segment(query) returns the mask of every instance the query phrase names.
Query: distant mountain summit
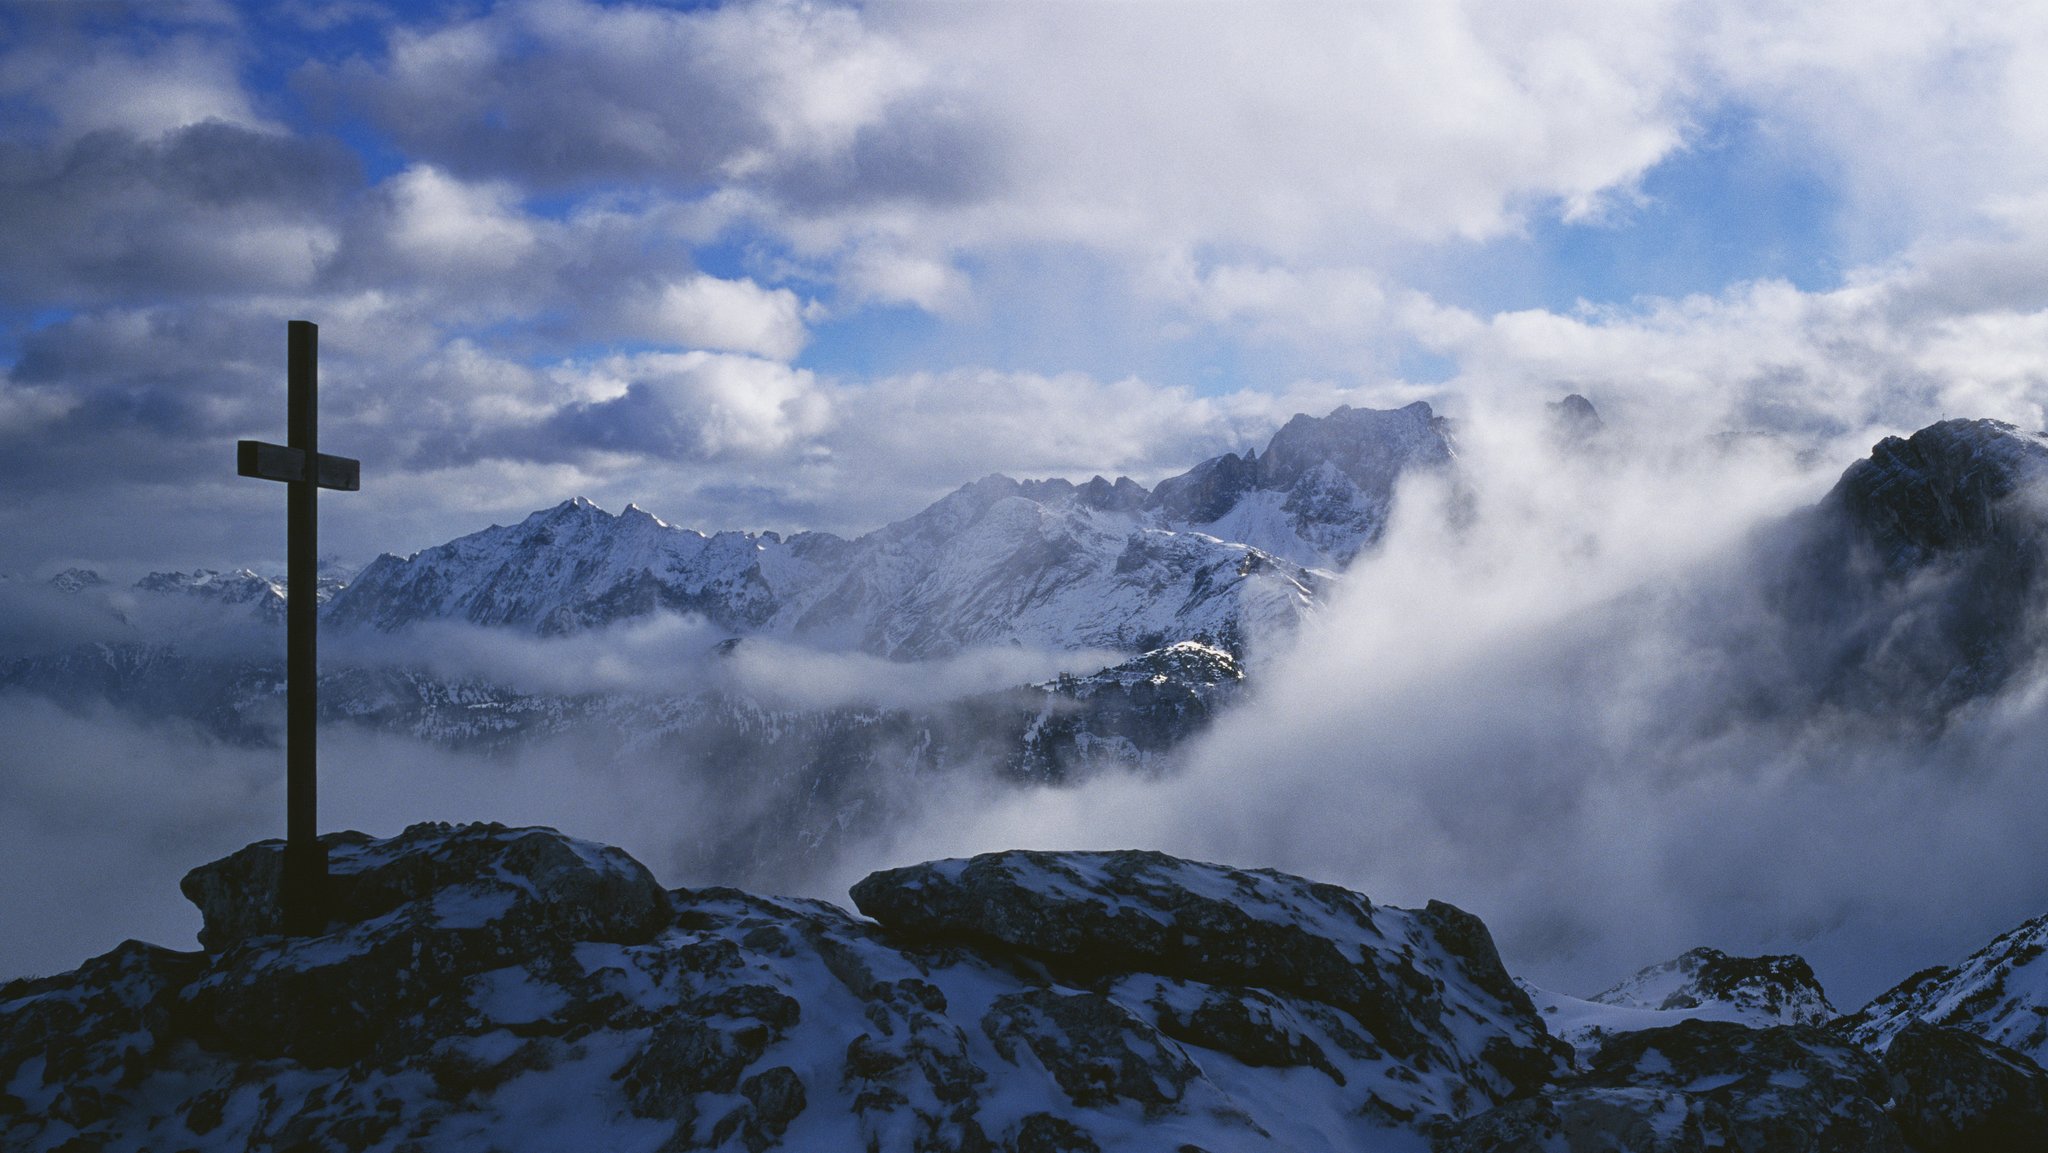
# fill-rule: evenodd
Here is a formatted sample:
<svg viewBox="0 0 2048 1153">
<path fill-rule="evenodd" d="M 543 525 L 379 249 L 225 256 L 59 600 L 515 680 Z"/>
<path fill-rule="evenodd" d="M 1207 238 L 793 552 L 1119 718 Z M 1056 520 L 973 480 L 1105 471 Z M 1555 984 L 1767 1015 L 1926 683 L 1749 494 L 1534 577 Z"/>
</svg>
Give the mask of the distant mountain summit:
<svg viewBox="0 0 2048 1153">
<path fill-rule="evenodd" d="M 386 555 L 367 567 L 327 613 L 331 624 L 391 630 L 442 618 L 561 634 L 663 610 L 695 614 L 737 634 L 765 633 L 901 658 L 932 657 L 990 644 L 1145 651 L 1187 640 L 1239 651 L 1259 637 L 1288 630 L 1316 600 L 1321 572 L 1340 567 L 1380 538 L 1399 478 L 1414 469 L 1445 469 L 1454 458 L 1445 422 L 1420 402 L 1395 411 L 1340 408 L 1325 418 L 1297 416 L 1273 437 L 1264 454 L 1217 456 L 1149 491 L 1129 478 L 1020 481 L 996 474 L 964 486 L 918 514 L 849 541 L 826 533 L 700 533 L 672 526 L 633 506 L 615 517 L 580 498 L 404 558 Z"/>
</svg>

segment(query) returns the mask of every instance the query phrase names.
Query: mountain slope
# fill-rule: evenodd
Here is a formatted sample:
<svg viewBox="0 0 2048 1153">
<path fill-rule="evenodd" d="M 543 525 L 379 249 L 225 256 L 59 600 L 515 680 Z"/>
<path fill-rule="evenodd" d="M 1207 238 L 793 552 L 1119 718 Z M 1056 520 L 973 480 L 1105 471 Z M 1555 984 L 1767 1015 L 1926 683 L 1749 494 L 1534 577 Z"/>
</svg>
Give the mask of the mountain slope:
<svg viewBox="0 0 2048 1153">
<path fill-rule="evenodd" d="M 1884 1049 L 1910 1021 L 1957 1028 L 2018 1051 L 2039 1062 L 2048 1063 L 2048 916 L 2035 918 L 2003 934 L 1956 965 L 1925 969 L 1883 994 L 1843 1023 L 1850 1034 L 1871 1049 Z"/>
</svg>

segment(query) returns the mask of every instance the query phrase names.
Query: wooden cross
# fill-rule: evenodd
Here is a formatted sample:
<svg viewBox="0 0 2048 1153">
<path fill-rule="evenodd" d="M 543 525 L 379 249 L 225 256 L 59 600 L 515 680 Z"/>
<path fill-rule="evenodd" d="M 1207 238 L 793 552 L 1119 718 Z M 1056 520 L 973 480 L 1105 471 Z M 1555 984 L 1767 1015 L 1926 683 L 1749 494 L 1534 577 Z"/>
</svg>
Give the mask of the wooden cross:
<svg viewBox="0 0 2048 1153">
<path fill-rule="evenodd" d="M 317 326 L 309 321 L 288 321 L 288 445 L 246 440 L 237 441 L 237 474 L 287 483 L 287 836 L 280 895 L 286 933 L 297 935 L 315 935 L 325 928 L 327 861 L 317 838 L 316 727 L 317 489 L 359 491 L 360 462 L 317 451 Z"/>
</svg>

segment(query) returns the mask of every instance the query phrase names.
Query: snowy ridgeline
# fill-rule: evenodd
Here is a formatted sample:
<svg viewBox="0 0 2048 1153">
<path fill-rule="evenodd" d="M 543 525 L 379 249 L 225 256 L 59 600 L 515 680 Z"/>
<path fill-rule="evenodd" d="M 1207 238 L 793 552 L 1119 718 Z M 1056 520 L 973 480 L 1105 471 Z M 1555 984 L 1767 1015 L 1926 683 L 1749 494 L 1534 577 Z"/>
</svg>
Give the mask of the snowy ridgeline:
<svg viewBox="0 0 2048 1153">
<path fill-rule="evenodd" d="M 1200 640 L 1238 651 L 1247 639 L 1285 633 L 1315 600 L 1320 583 L 1380 537 L 1404 473 L 1445 469 L 1453 459 L 1446 423 L 1422 403 L 1391 411 L 1340 408 L 1324 418 L 1298 416 L 1274 436 L 1265 453 L 1215 457 L 1149 491 L 1128 479 L 1022 481 L 995 475 L 965 486 L 915 516 L 851 540 L 822 533 L 701 533 L 674 527 L 633 506 L 616 517 L 581 499 L 402 558 L 387 554 L 366 567 L 326 610 L 331 624 L 391 630 L 435 619 L 518 626 L 549 635 L 600 626 L 660 609 L 695 614 L 734 634 L 784 636 L 896 658 L 927 658 L 998 643 L 1053 650 L 1106 649 L 1141 652 L 1180 640 Z"/>
<path fill-rule="evenodd" d="M 2045 918 L 1955 968 L 1920 974 L 1855 1017 L 1838 1021 L 1797 958 L 1741 959 L 1700 949 L 1586 1002 L 1525 993 L 1502 968 L 1484 924 L 1447 904 L 1395 910 L 1331 885 L 1137 852 L 992 854 L 875 873 L 852 890 L 863 917 L 822 902 L 762 898 L 731 889 L 663 890 L 625 853 L 539 829 L 422 824 L 390 839 L 332 835 L 336 914 L 324 936 L 282 938 L 273 904 L 281 847 L 266 841 L 191 873 L 183 888 L 204 912 L 203 953 L 179 953 L 132 941 L 68 974 L 0 986 L 0 1145 L 13 1149 L 931 1150 L 1060 1153 L 1094 1150 L 1917 1150 L 2035 1149 L 2048 1126 L 2048 1075 L 2041 1072 Z M 1546 1032 L 1545 1019 L 1578 1030 L 1579 1050 Z"/>
</svg>

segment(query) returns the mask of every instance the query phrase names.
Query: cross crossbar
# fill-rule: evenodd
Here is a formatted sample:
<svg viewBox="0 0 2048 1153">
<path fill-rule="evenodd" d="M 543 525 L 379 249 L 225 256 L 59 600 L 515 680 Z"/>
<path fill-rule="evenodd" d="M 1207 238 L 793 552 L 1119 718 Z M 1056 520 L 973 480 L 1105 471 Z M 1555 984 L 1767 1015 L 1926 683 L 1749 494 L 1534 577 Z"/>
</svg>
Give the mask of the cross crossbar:
<svg viewBox="0 0 2048 1153">
<path fill-rule="evenodd" d="M 303 450 L 261 441 L 241 440 L 237 442 L 237 471 L 240 476 L 284 482 L 301 482 L 306 481 Z M 360 491 L 360 462 L 354 459 L 316 452 L 314 481 L 319 488 L 343 491 Z"/>
</svg>

